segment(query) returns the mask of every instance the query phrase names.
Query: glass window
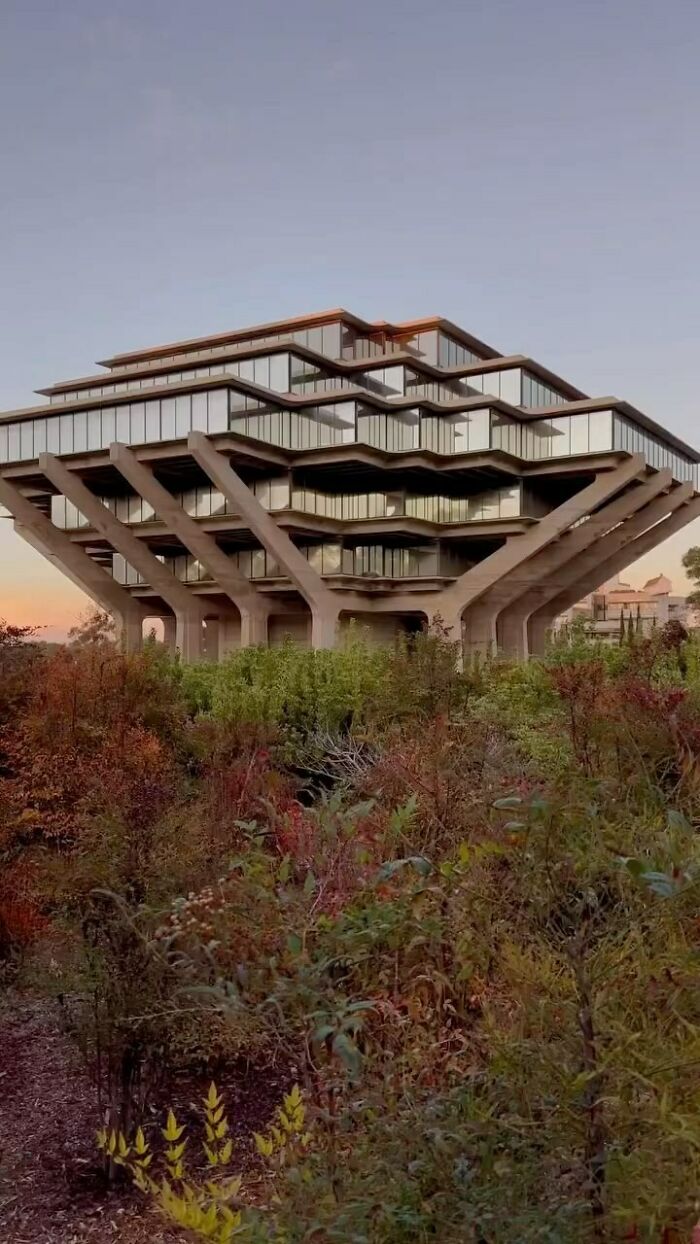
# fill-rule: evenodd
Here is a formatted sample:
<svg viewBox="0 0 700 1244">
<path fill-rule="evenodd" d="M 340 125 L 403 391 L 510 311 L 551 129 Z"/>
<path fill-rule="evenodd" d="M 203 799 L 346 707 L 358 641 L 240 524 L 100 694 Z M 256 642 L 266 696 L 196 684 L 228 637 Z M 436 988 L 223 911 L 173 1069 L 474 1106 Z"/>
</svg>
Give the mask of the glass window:
<svg viewBox="0 0 700 1244">
<path fill-rule="evenodd" d="M 19 425 L 20 431 L 20 452 L 18 456 L 23 459 L 30 459 L 34 456 L 33 443 L 33 422 L 29 420 L 23 422 Z"/>
<path fill-rule="evenodd" d="M 33 455 L 36 459 L 42 453 L 46 451 L 47 445 L 47 423 L 46 419 L 39 419 L 34 422 L 34 438 Z"/>
<path fill-rule="evenodd" d="M 101 439 L 102 447 L 106 447 L 116 440 L 116 413 L 115 408 L 103 408 L 101 414 L 102 418 Z"/>
<path fill-rule="evenodd" d="M 212 390 L 207 393 L 208 421 L 208 430 L 211 434 L 228 430 L 228 395 L 226 390 Z"/>
<path fill-rule="evenodd" d="M 270 388 L 277 392 L 286 393 L 290 391 L 290 358 L 288 354 L 279 354 L 271 357 L 270 360 L 268 383 Z"/>
<path fill-rule="evenodd" d="M 175 422 L 176 428 L 175 433 L 176 437 L 181 438 L 186 437 L 191 427 L 191 396 L 187 394 L 185 395 L 179 395 L 175 400 Z"/>
<path fill-rule="evenodd" d="M 156 401 L 145 402 L 145 442 L 150 443 L 168 438 L 161 437 L 161 416 L 160 411 L 161 403 Z"/>
<path fill-rule="evenodd" d="M 208 396 L 206 392 L 197 392 L 192 395 L 192 428 L 204 432 L 208 431 L 208 405 L 207 398 Z"/>
<path fill-rule="evenodd" d="M 131 440 L 130 429 L 130 409 L 129 405 L 121 405 L 116 408 L 115 431 L 115 439 L 121 443 L 129 444 Z"/>
<path fill-rule="evenodd" d="M 612 448 L 612 411 L 603 411 L 601 412 L 592 412 L 588 415 L 589 423 L 589 442 L 590 452 L 597 452 Z"/>
<path fill-rule="evenodd" d="M 53 453 L 60 453 L 60 430 L 58 417 L 47 418 L 47 451 Z"/>
<path fill-rule="evenodd" d="M 166 440 L 176 439 L 176 399 L 172 398 L 169 399 L 165 398 L 160 402 L 161 418 L 161 439 Z"/>
<path fill-rule="evenodd" d="M 60 450 L 61 454 L 69 454 L 73 452 L 73 416 L 69 414 L 59 417 L 60 439 Z"/>
<path fill-rule="evenodd" d="M 142 401 L 141 403 L 135 403 L 130 406 L 131 417 L 130 428 L 130 443 L 139 445 L 146 441 L 145 417 L 145 405 Z"/>
</svg>

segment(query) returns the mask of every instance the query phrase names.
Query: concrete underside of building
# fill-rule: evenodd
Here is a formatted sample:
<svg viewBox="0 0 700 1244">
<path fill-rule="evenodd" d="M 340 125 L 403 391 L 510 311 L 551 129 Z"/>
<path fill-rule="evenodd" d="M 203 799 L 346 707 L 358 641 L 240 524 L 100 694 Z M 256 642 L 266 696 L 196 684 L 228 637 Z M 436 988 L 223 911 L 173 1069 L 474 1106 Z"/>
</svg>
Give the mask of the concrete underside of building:
<svg viewBox="0 0 700 1244">
<path fill-rule="evenodd" d="M 353 619 L 379 642 L 439 621 L 470 655 L 503 652 L 517 657 L 542 651 L 553 619 L 700 514 L 696 452 L 641 412 L 615 398 L 592 399 L 527 357 L 504 356 L 444 319 L 370 324 L 342 309 L 116 356 L 102 363 L 108 371 L 44 389 L 45 404 L 0 415 L 0 502 L 13 517 L 16 531 L 116 619 L 127 651 L 137 649 L 150 619 L 163 619 L 165 641 L 186 660 L 217 659 L 238 646 L 294 641 L 322 648 L 336 645 Z"/>
</svg>

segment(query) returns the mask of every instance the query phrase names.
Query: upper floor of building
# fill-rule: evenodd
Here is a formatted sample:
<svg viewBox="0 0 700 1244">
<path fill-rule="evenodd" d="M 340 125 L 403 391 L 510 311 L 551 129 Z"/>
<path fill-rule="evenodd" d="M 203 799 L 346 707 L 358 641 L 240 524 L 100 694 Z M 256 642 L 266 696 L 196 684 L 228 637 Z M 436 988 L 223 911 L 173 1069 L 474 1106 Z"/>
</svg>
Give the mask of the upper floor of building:
<svg viewBox="0 0 700 1244">
<path fill-rule="evenodd" d="M 0 464 L 33 462 L 45 451 L 65 455 L 97 453 L 116 441 L 134 445 L 183 440 L 191 430 L 232 434 L 299 452 L 363 443 L 389 453 L 420 451 L 443 458 L 459 454 L 494 453 L 529 463 L 615 452 L 642 452 L 652 468 L 670 467 L 675 479 L 695 481 L 700 454 L 640 411 L 615 398 L 592 399 L 530 358 L 519 355 L 503 355 L 450 322 L 437 317 L 394 324 L 365 321 L 344 310 L 338 309 L 309 316 L 112 356 L 101 363 L 104 373 L 65 381 L 37 391 L 45 400 L 41 405 L 0 414 Z"/>
</svg>

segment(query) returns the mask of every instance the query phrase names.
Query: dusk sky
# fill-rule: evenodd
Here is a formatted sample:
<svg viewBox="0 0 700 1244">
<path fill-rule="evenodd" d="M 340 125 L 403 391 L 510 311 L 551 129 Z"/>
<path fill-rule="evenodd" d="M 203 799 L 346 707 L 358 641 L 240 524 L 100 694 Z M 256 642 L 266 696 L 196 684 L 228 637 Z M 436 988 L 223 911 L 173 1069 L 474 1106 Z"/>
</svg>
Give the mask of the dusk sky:
<svg viewBox="0 0 700 1244">
<path fill-rule="evenodd" d="M 367 318 L 405 319 L 440 313 L 506 353 L 528 353 L 591 394 L 622 396 L 698 446 L 700 244 L 700 4 L 693 0 L 344 0 L 201 0 L 196 4 L 173 0 L 3 0 L 0 10 L 0 338 L 0 408 L 33 404 L 33 387 L 95 370 L 94 360 L 114 352 L 341 305 Z M 60 638 L 88 603 L 74 587 L 18 538 L 5 518 L 0 521 L 0 615 L 16 623 L 46 623 L 48 638 Z M 663 570 L 683 589 L 680 555 L 700 538 L 700 519 L 627 572 L 634 585 Z"/>
</svg>

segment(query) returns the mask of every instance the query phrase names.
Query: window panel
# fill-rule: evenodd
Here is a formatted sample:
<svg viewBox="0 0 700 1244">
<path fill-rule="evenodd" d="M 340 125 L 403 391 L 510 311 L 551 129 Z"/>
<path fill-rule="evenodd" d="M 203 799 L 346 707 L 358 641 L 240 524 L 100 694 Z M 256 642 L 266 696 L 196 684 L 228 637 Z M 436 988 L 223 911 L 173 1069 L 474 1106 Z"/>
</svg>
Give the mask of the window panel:
<svg viewBox="0 0 700 1244">
<path fill-rule="evenodd" d="M 175 400 L 175 413 L 176 437 L 181 438 L 186 437 L 191 428 L 191 395 L 179 395 Z"/>
<path fill-rule="evenodd" d="M 161 413 L 160 408 L 162 404 L 158 401 L 145 402 L 145 442 L 151 443 L 167 438 L 161 437 Z"/>
<path fill-rule="evenodd" d="M 137 445 L 146 442 L 145 412 L 145 403 L 135 403 L 130 406 L 130 443 Z"/>
<path fill-rule="evenodd" d="M 208 429 L 209 433 L 225 432 L 229 426 L 228 403 L 228 395 L 226 390 L 214 390 L 207 393 Z"/>
<path fill-rule="evenodd" d="M 171 440 L 176 438 L 176 401 L 173 397 L 169 399 L 165 398 L 160 402 L 161 416 L 161 439 L 166 440 Z"/>
<path fill-rule="evenodd" d="M 101 414 L 102 419 L 101 434 L 101 443 L 102 447 L 107 447 L 116 440 L 116 413 L 115 408 L 103 408 Z"/>
<path fill-rule="evenodd" d="M 129 404 L 116 407 L 115 430 L 115 440 L 121 443 L 127 444 L 131 443 L 130 410 Z"/>
<path fill-rule="evenodd" d="M 33 440 L 33 422 L 29 420 L 20 423 L 20 452 L 19 457 L 23 459 L 31 459 L 34 455 Z"/>
</svg>

